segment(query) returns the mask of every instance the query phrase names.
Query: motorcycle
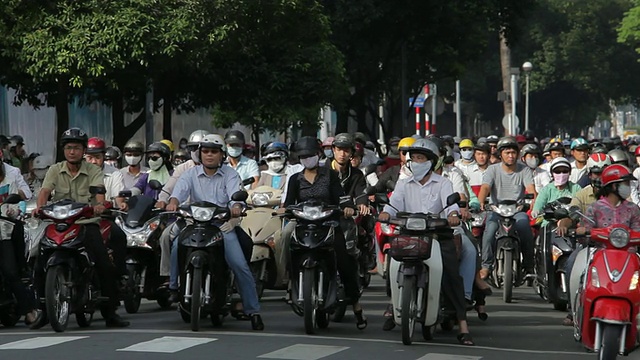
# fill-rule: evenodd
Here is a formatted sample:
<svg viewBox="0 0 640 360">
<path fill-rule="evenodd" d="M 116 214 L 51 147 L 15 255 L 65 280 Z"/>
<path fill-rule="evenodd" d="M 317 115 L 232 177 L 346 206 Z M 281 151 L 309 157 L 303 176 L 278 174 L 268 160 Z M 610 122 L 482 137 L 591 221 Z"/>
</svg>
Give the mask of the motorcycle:
<svg viewBox="0 0 640 360">
<path fill-rule="evenodd" d="M 191 324 L 192 331 L 198 331 L 200 326 L 200 319 L 210 315 L 213 326 L 220 326 L 228 312 L 228 305 L 231 300 L 234 278 L 225 261 L 223 234 L 216 223 L 230 219 L 230 211 L 228 207 L 220 207 L 210 202 L 203 201 L 181 206 L 178 214 L 187 221 L 187 226 L 183 229 L 178 238 L 178 250 L 179 266 L 181 270 L 180 281 L 180 290 L 182 297 L 179 308 L 183 321 Z M 231 201 L 244 202 L 247 198 L 248 194 L 244 191 L 238 191 L 231 196 Z"/>
<path fill-rule="evenodd" d="M 388 254 L 388 251 L 390 247 L 389 239 L 398 234 L 398 233 L 394 225 L 385 223 L 375 222 L 374 234 L 377 257 L 377 267 L 378 273 L 385 281 L 385 287 L 387 296 L 391 296 L 390 280 L 388 274 L 389 274 L 390 258 Z M 374 194 L 377 213 L 382 213 L 385 204 L 388 203 L 388 199 L 391 195 L 395 185 L 392 181 L 388 181 L 386 187 L 389 192 L 385 194 Z M 376 200 L 378 199 L 383 199 L 386 197 L 384 204 Z"/>
<path fill-rule="evenodd" d="M 161 254 L 159 240 L 166 223 L 166 213 L 154 207 L 156 202 L 154 198 L 143 195 L 132 196 L 131 191 L 120 191 L 119 196 L 127 199 L 129 209 L 125 212 L 117 210 L 111 210 L 119 214 L 114 221 L 123 231 L 127 238 L 127 251 L 126 262 L 129 283 L 123 300 L 127 313 L 136 313 L 139 309 L 142 298 L 156 300 L 159 306 L 164 309 L 170 308 L 171 304 L 169 300 L 170 294 L 167 288 L 162 286 L 163 282 L 159 272 Z M 149 186 L 159 188 L 163 187 L 156 180 L 152 180 Z"/>
<path fill-rule="evenodd" d="M 556 235 L 555 230 L 557 226 L 555 218 L 555 211 L 560 208 L 568 210 L 572 198 L 564 197 L 545 205 L 544 210 L 543 217 L 548 223 L 541 229 L 536 246 L 535 253 L 536 269 L 536 277 L 534 280 L 534 287 L 541 298 L 552 303 L 555 310 L 566 311 L 568 303 L 568 279 L 566 278 L 565 265 L 571 254 L 575 248 L 575 239 L 568 236 L 563 237 Z"/>
<path fill-rule="evenodd" d="M 438 214 L 427 214 L 398 212 L 395 218 L 388 221 L 397 227 L 399 234 L 391 238 L 390 244 L 389 255 L 392 259 L 390 266 L 391 273 L 397 273 L 397 287 L 394 283 L 391 288 L 394 313 L 394 321 L 401 326 L 403 344 L 411 345 L 416 322 L 421 323 L 423 339 L 432 340 L 439 321 L 442 307 L 440 297 L 443 268 L 439 242 L 440 237 L 453 237 L 453 232 L 446 219 L 441 218 Z M 460 201 L 460 193 L 455 193 L 446 198 L 448 207 Z M 377 201 L 386 201 L 382 197 Z"/>
<path fill-rule="evenodd" d="M 608 360 L 616 358 L 618 354 L 627 355 L 640 344 L 637 327 L 637 319 L 640 309 L 640 256 L 636 253 L 637 246 L 640 246 L 640 232 L 632 230 L 624 225 L 614 225 L 608 228 L 593 228 L 590 233 L 585 234 L 585 238 L 591 241 L 585 241 L 586 247 L 578 253 L 571 275 L 570 284 L 570 292 L 574 323 L 574 337 L 588 349 L 598 353 L 599 359 Z M 589 219 L 576 209 L 572 211 L 587 219 Z"/>
<path fill-rule="evenodd" d="M 44 270 L 46 274 L 44 300 L 52 328 L 57 332 L 62 332 L 66 330 L 70 313 L 75 315 L 77 324 L 81 327 L 87 327 L 91 324 L 94 312 L 98 304 L 109 299 L 100 295 L 100 285 L 93 261 L 85 250 L 84 245 L 85 232 L 80 220 L 92 218 L 94 214 L 92 206 L 88 204 L 75 202 L 71 200 L 61 200 L 41 208 L 38 215 L 42 219 L 50 219 L 53 223 L 47 226 L 44 235 L 40 241 L 40 256 L 46 259 Z M 90 187 L 91 195 L 104 194 L 105 190 L 101 187 Z M 104 228 L 100 228 L 101 233 L 108 231 Z"/>
<path fill-rule="evenodd" d="M 516 233 L 514 215 L 518 212 L 527 212 L 529 205 L 524 202 L 519 203 L 511 200 L 499 201 L 497 205 L 491 205 L 491 210 L 499 216 L 498 220 L 499 224 L 496 234 L 496 265 L 492 274 L 495 284 L 499 288 L 503 288 L 503 299 L 506 304 L 512 302 L 513 287 L 522 285 L 525 279 L 522 273 L 521 258 L 521 249 L 519 237 Z M 531 194 L 527 194 L 524 199 L 529 199 L 533 197 Z"/>
<path fill-rule="evenodd" d="M 276 216 L 272 216 L 273 208 L 280 205 L 282 200 L 282 190 L 275 189 L 269 186 L 261 186 L 249 192 L 247 203 L 250 207 L 240 225 L 253 240 L 253 246 L 250 267 L 256 281 L 256 287 L 259 299 L 263 294 L 265 289 L 284 290 L 288 286 L 284 278 L 286 272 L 282 265 L 277 263 L 276 249 L 282 246 L 282 219 Z"/>
</svg>

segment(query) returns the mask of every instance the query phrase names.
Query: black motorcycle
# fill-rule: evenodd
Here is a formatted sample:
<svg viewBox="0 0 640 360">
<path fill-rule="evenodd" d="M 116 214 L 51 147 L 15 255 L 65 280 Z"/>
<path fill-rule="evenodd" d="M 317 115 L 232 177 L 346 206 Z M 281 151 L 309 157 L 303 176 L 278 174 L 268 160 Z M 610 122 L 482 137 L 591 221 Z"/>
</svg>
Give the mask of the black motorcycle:
<svg viewBox="0 0 640 360">
<path fill-rule="evenodd" d="M 569 257 L 575 248 L 575 240 L 570 237 L 561 237 L 556 234 L 557 222 L 555 214 L 558 209 L 566 209 L 568 212 L 571 198 L 564 197 L 545 205 L 543 216 L 547 223 L 541 230 L 536 243 L 536 251 L 535 255 L 536 265 L 536 277 L 534 282 L 534 286 L 540 297 L 552 303 L 555 310 L 566 311 L 568 303 L 568 279 L 566 278 L 565 265 Z"/>
</svg>

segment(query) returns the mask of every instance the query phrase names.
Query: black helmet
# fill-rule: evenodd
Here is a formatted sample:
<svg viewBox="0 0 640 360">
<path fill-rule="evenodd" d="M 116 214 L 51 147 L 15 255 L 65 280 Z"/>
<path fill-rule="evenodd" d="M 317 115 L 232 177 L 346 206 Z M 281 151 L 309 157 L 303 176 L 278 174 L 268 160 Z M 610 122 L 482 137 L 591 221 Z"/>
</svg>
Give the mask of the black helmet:
<svg viewBox="0 0 640 360">
<path fill-rule="evenodd" d="M 525 137 L 527 141 L 535 141 L 535 135 L 533 131 L 531 130 L 526 130 L 523 134 Z"/>
<path fill-rule="evenodd" d="M 113 146 L 106 148 L 105 156 L 105 160 L 119 160 L 121 156 L 121 152 L 120 151 L 117 147 Z"/>
<path fill-rule="evenodd" d="M 168 146 L 165 144 L 161 142 L 154 142 L 147 147 L 146 154 L 154 152 L 159 152 L 165 161 L 169 161 L 171 156 L 171 152 Z"/>
<path fill-rule="evenodd" d="M 125 145 L 123 150 L 125 153 L 128 152 L 134 152 L 143 153 L 144 151 L 144 146 L 141 141 L 129 140 Z"/>
<path fill-rule="evenodd" d="M 519 147 L 517 142 L 514 137 L 509 136 L 505 136 L 500 139 L 497 144 L 497 152 L 501 152 L 505 149 L 512 149 L 519 150 Z"/>
<path fill-rule="evenodd" d="M 10 144 L 10 142 L 8 138 L 4 135 L 0 135 L 0 146 L 2 146 Z"/>
<path fill-rule="evenodd" d="M 225 135 L 224 140 L 226 144 L 239 144 L 244 145 L 245 143 L 245 139 L 244 135 L 241 131 L 237 130 L 229 130 Z"/>
<path fill-rule="evenodd" d="M 446 155 L 447 151 L 446 144 L 443 139 L 440 138 L 434 135 L 430 135 L 425 138 L 427 139 L 434 143 L 438 148 L 440 152 L 440 156 L 442 156 Z"/>
<path fill-rule="evenodd" d="M 192 157 L 186 149 L 179 149 L 175 151 L 174 155 L 174 159 L 178 158 L 182 158 L 189 159 Z"/>
<path fill-rule="evenodd" d="M 266 154 L 266 150 L 268 147 L 272 142 L 268 141 L 270 142 L 266 142 L 262 144 L 261 143 L 260 149 L 260 153 L 261 157 L 264 157 Z M 287 153 L 289 149 L 287 147 Z"/>
<path fill-rule="evenodd" d="M 88 136 L 85 131 L 79 128 L 70 128 L 63 133 L 60 142 L 62 146 L 64 146 L 69 143 L 78 143 L 82 144 L 86 149 L 88 141 Z"/>
<path fill-rule="evenodd" d="M 563 143 L 557 139 L 552 139 L 550 143 L 548 144 L 549 146 L 549 151 L 565 151 Z"/>
<path fill-rule="evenodd" d="M 540 148 L 535 144 L 527 144 L 525 145 L 524 145 L 520 152 L 520 156 L 523 157 L 527 155 L 528 154 L 533 154 L 538 156 L 542 156 L 542 152 Z"/>
<path fill-rule="evenodd" d="M 356 132 L 352 138 L 354 142 L 359 142 L 364 146 L 368 140 L 368 136 L 361 132 Z M 355 143 L 353 146 L 355 147 Z M 349 135 L 348 133 L 347 135 Z"/>
<path fill-rule="evenodd" d="M 316 138 L 310 136 L 306 136 L 300 138 L 295 144 L 294 148 L 296 153 L 298 157 L 302 157 L 311 156 L 321 153 L 321 148 L 320 144 Z"/>
<path fill-rule="evenodd" d="M 355 141 L 354 137 L 350 134 L 346 133 L 340 133 L 335 136 L 333 141 L 332 146 L 336 147 L 347 148 L 351 148 L 353 151 L 355 148 Z"/>
<path fill-rule="evenodd" d="M 489 144 L 485 142 L 481 142 L 483 143 L 477 143 L 474 147 L 474 151 L 480 151 L 484 152 L 488 154 L 491 154 L 491 148 Z"/>
<path fill-rule="evenodd" d="M 11 137 L 10 141 L 14 144 L 19 145 L 24 144 L 24 138 L 20 135 L 15 135 Z"/>
</svg>

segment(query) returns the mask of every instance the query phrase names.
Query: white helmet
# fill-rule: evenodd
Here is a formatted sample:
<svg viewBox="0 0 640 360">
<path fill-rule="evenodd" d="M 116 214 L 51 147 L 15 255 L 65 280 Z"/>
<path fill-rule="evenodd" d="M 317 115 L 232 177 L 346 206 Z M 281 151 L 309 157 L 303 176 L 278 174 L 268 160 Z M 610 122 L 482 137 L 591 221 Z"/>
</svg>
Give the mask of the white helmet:
<svg viewBox="0 0 640 360">
<path fill-rule="evenodd" d="M 558 167 L 566 167 L 570 169 L 571 169 L 571 165 L 567 159 L 563 157 L 558 157 L 554 159 L 553 159 L 550 166 L 550 170 L 552 173 L 554 169 Z"/>
<path fill-rule="evenodd" d="M 53 158 L 48 156 L 41 155 L 41 156 L 36 157 L 33 161 L 33 168 L 36 169 L 46 169 L 50 167 L 50 166 L 54 164 Z"/>
<path fill-rule="evenodd" d="M 197 146 L 202 141 L 205 136 L 210 134 L 208 131 L 204 130 L 197 130 L 193 132 L 192 132 L 189 137 L 187 146 Z"/>
<path fill-rule="evenodd" d="M 426 155 L 428 159 L 436 163 L 440 156 L 440 152 L 437 145 L 429 139 L 420 138 L 415 141 L 414 144 L 409 147 L 408 151 L 410 156 L 411 153 L 421 153 Z"/>
<path fill-rule="evenodd" d="M 587 161 L 587 168 L 590 173 L 594 171 L 598 172 L 602 172 L 605 167 L 611 165 L 612 161 L 609 155 L 602 153 L 592 153 Z"/>
<path fill-rule="evenodd" d="M 199 144 L 201 149 L 202 148 L 214 148 L 221 149 L 226 155 L 226 145 L 224 139 L 221 135 L 217 134 L 207 134 L 207 135 L 203 137 Z"/>
</svg>

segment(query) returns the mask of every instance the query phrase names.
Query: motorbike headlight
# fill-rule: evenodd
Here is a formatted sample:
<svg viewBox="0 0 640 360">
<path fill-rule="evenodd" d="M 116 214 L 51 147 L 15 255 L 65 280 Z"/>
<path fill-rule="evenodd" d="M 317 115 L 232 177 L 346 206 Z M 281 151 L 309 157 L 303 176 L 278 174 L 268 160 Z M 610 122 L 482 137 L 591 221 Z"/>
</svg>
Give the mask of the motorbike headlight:
<svg viewBox="0 0 640 360">
<path fill-rule="evenodd" d="M 26 226 L 31 230 L 34 230 L 38 228 L 40 224 L 41 221 L 39 219 L 35 218 L 30 218 L 25 221 Z"/>
<path fill-rule="evenodd" d="M 141 233 L 129 234 L 128 234 L 127 238 L 129 247 L 141 247 L 146 245 L 146 242 L 148 237 L 146 233 L 147 232 L 139 232 Z"/>
<path fill-rule="evenodd" d="M 270 199 L 273 193 L 269 192 L 257 192 L 259 193 L 254 193 L 251 198 L 251 201 L 253 205 L 258 206 L 264 206 L 268 205 Z"/>
<path fill-rule="evenodd" d="M 594 288 L 599 288 L 600 286 L 599 278 L 598 273 L 596 267 L 591 267 L 591 286 L 596 287 Z"/>
<path fill-rule="evenodd" d="M 416 231 L 425 230 L 427 225 L 426 219 L 418 218 L 408 218 L 404 227 L 408 230 Z"/>
<path fill-rule="evenodd" d="M 515 205 L 509 205 L 501 204 L 496 207 L 494 205 L 494 211 L 498 213 L 500 215 L 504 217 L 509 217 L 513 216 L 516 212 L 516 208 L 517 209 Z"/>
<path fill-rule="evenodd" d="M 637 290 L 640 279 L 640 271 L 635 271 L 631 279 L 629 289 L 630 291 Z"/>
<path fill-rule="evenodd" d="M 391 225 L 387 223 L 380 223 L 380 227 L 382 232 L 387 235 L 391 235 L 393 234 L 393 230 Z"/>
<path fill-rule="evenodd" d="M 609 240 L 612 245 L 617 248 L 622 248 L 628 245 L 629 244 L 630 236 L 628 231 L 622 228 L 616 228 L 611 231 L 609 236 Z"/>
<path fill-rule="evenodd" d="M 327 217 L 332 214 L 332 210 L 323 211 L 323 206 L 304 206 L 302 211 L 298 210 L 293 210 L 294 215 L 303 219 L 315 221 L 315 220 L 319 220 Z"/>
<path fill-rule="evenodd" d="M 72 209 L 72 205 L 61 205 L 59 206 L 53 206 L 53 210 L 43 210 L 43 213 L 48 216 L 57 219 L 65 219 L 76 215 L 82 211 L 82 208 Z"/>
<path fill-rule="evenodd" d="M 209 221 L 213 218 L 214 212 L 215 211 L 211 208 L 192 206 L 191 207 L 191 211 L 193 218 L 197 221 L 204 222 Z"/>
</svg>

